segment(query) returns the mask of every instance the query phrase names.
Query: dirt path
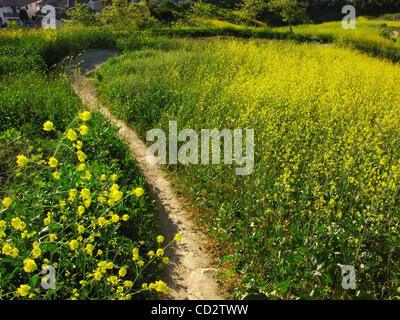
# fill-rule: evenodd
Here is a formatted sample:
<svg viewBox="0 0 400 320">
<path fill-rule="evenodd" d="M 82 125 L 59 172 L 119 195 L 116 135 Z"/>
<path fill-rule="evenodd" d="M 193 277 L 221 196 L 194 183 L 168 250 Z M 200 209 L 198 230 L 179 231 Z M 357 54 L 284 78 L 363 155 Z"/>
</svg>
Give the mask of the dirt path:
<svg viewBox="0 0 400 320">
<path fill-rule="evenodd" d="M 134 131 L 127 126 L 123 121 L 115 119 L 107 109 L 97 101 L 95 88 L 89 79 L 85 76 L 106 62 L 110 57 L 118 55 L 118 52 L 107 50 L 87 50 L 74 60 L 73 65 L 79 64 L 82 75 L 76 75 L 72 81 L 72 86 L 85 105 L 94 110 L 98 110 L 120 129 L 119 133 L 120 137 L 128 142 L 133 156 L 137 161 L 155 197 L 159 211 L 159 219 L 162 233 L 167 241 L 171 240 L 178 231 L 183 234 L 183 240 L 169 248 L 166 254 L 171 258 L 164 279 L 171 289 L 168 299 L 181 300 L 213 299 L 218 300 L 223 298 L 218 292 L 218 286 L 215 277 L 216 269 L 210 268 L 209 263 L 210 259 L 204 248 L 203 242 L 200 235 L 196 233 L 187 212 L 183 209 L 179 200 L 174 193 L 167 178 L 165 173 L 159 165 L 151 165 L 146 160 L 146 153 L 147 147 Z"/>
</svg>

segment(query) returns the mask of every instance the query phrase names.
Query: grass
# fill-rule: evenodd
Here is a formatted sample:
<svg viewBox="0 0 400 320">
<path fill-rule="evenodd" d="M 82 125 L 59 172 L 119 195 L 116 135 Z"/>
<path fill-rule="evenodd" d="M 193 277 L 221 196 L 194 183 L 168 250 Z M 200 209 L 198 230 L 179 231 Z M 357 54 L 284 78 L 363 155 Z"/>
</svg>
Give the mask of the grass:
<svg viewBox="0 0 400 320">
<path fill-rule="evenodd" d="M 165 283 L 159 280 L 166 262 L 161 249 L 167 246 L 158 235 L 157 210 L 153 199 L 149 196 L 143 175 L 130 155 L 129 148 L 118 138 L 117 130 L 98 113 L 92 113 L 90 119 L 78 116 L 78 112 L 84 110 L 79 98 L 74 94 L 67 77 L 59 67 L 50 67 L 65 54 L 72 54 L 84 49 L 111 46 L 113 37 L 104 40 L 106 35 L 89 30 L 73 31 L 56 32 L 33 31 L 26 33 L 14 32 L 1 34 L 2 52 L 0 63 L 0 289 L 0 299 L 152 299 L 169 290 Z M 42 270 L 53 267 L 55 287 L 44 289 Z M 44 123 L 51 124 L 48 132 L 44 130 Z"/>
<path fill-rule="evenodd" d="M 346 47 L 353 48 L 368 54 L 396 62 L 400 61 L 400 43 L 398 39 L 390 39 L 383 33 L 383 29 L 396 30 L 400 30 L 400 22 L 392 21 L 388 21 L 381 19 L 369 19 L 365 17 L 358 17 L 356 21 L 356 29 L 343 29 L 341 21 L 328 22 L 320 24 L 299 25 L 294 28 L 295 33 L 300 35 L 312 37 L 323 42 L 334 43 Z M 287 31 L 287 27 L 280 27 L 273 30 L 283 32 Z"/>
<path fill-rule="evenodd" d="M 202 213 L 201 220 L 207 227 L 207 234 L 215 241 L 221 255 L 221 263 L 232 266 L 225 276 L 235 298 L 281 298 L 324 299 L 393 298 L 398 295 L 399 261 L 398 233 L 399 217 L 397 208 L 400 160 L 398 156 L 400 141 L 398 134 L 399 113 L 398 66 L 345 49 L 262 41 L 217 40 L 208 44 L 166 52 L 152 50 L 130 53 L 110 60 L 97 74 L 98 89 L 101 97 L 117 116 L 129 122 L 144 138 L 148 129 L 161 128 L 168 132 L 168 121 L 177 119 L 179 129 L 250 128 L 255 129 L 255 169 L 251 176 L 235 176 L 233 167 L 226 165 L 188 165 L 168 166 L 178 188 Z M 357 290 L 346 291 L 341 288 L 341 265 L 354 265 L 357 270 Z"/>
<path fill-rule="evenodd" d="M 96 76 L 101 96 L 116 115 L 128 121 L 144 137 L 147 130 L 156 127 L 167 128 L 168 120 L 178 120 L 179 128 L 254 128 L 256 140 L 256 168 L 250 177 L 237 177 L 230 166 L 168 166 L 177 187 L 198 209 L 209 236 L 217 247 L 225 273 L 222 280 L 230 286 L 233 298 L 397 298 L 399 285 L 398 214 L 399 141 L 398 134 L 398 66 L 351 51 L 347 47 L 392 61 L 400 61 L 399 41 L 388 39 L 391 31 L 400 28 L 398 22 L 358 18 L 357 30 L 343 30 L 339 22 L 296 26 L 294 36 L 285 28 L 257 28 L 236 26 L 235 19 L 229 22 L 203 18 L 199 27 L 165 28 L 134 32 L 104 28 L 67 28 L 56 31 L 0 31 L 0 275 L 0 298 L 65 299 L 155 298 L 157 293 L 169 290 L 158 279 L 162 272 L 162 257 L 151 258 L 146 254 L 159 248 L 154 202 L 147 194 L 144 178 L 115 130 L 100 114 L 94 113 L 88 125 L 88 134 L 80 135 L 77 114 L 83 108 L 58 64 L 64 58 L 86 49 L 104 48 L 121 50 L 127 54 L 110 60 Z M 357 267 L 357 291 L 344 291 L 341 287 L 340 267 L 343 263 Z M 39 274 L 43 265 L 56 266 L 57 286 L 55 290 L 42 290 Z M 313 40 L 335 43 L 337 48 L 318 47 L 299 43 Z M 71 123 L 83 145 L 69 140 L 65 131 Z M 78 147 L 87 155 L 84 170 L 77 156 Z M 45 121 L 51 121 L 56 129 L 49 132 L 42 130 Z M 223 40 L 218 37 L 257 38 L 261 40 Z M 25 156 L 29 163 L 19 166 L 16 161 L 18 156 Z M 86 199 L 79 193 L 85 188 L 90 190 L 90 202 Z M 49 159 L 56 154 L 58 164 L 50 168 Z M 154 262 L 141 271 L 139 261 Z M 282 43 L 261 39 L 294 40 Z M 113 267 L 104 269 L 104 261 L 113 263 Z M 105 203 L 100 197 L 102 192 L 108 192 Z M 113 202 L 114 194 L 118 198 L 122 191 L 124 198 Z M 127 275 L 119 276 L 120 269 L 126 269 Z M 141 283 L 152 283 L 150 290 Z M 79 216 L 80 205 L 86 214 Z"/>
</svg>

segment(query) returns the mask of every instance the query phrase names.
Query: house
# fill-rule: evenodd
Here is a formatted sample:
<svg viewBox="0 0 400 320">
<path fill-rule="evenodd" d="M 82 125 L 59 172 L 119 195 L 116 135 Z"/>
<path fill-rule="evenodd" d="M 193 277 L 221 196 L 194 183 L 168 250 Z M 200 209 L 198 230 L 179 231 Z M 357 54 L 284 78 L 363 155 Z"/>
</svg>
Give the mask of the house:
<svg viewBox="0 0 400 320">
<path fill-rule="evenodd" d="M 74 10 L 77 4 L 85 4 L 92 10 L 96 12 L 101 12 L 103 7 L 102 2 L 104 1 L 100 0 L 42 0 L 41 8 L 45 5 L 50 5 L 56 8 L 57 15 L 58 14 L 62 13 L 60 12 L 64 12 L 67 10 Z"/>
<path fill-rule="evenodd" d="M 22 20 L 25 18 L 31 19 L 37 12 L 40 8 L 41 0 L 0 0 L 0 23 L 5 24 L 10 21 L 15 21 L 20 24 L 22 24 Z"/>
<path fill-rule="evenodd" d="M 67 14 L 68 10 L 74 10 L 77 4 L 85 4 L 94 12 L 101 12 L 103 8 L 102 0 L 96 0 L 98 1 L 90 0 L 42 0 L 40 3 L 40 9 L 35 20 L 35 25 L 41 25 L 42 18 L 46 15 L 41 12 L 42 8 L 48 5 L 55 8 L 56 18 L 56 28 L 61 28 L 64 24 L 63 20 L 69 19 Z"/>
</svg>

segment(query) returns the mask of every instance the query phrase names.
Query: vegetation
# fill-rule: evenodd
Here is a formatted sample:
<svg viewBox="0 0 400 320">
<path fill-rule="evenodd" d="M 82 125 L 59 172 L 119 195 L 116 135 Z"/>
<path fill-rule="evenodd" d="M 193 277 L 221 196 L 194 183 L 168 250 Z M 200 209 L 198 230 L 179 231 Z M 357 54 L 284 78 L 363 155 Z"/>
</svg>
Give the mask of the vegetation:
<svg viewBox="0 0 400 320">
<path fill-rule="evenodd" d="M 326 43 L 334 43 L 341 46 L 348 47 L 382 58 L 396 62 L 400 61 L 400 44 L 399 39 L 389 35 L 395 30 L 400 30 L 400 22 L 390 21 L 386 21 L 378 19 L 370 19 L 363 17 L 357 17 L 356 30 L 346 30 L 342 28 L 341 21 L 328 22 L 318 25 L 314 25 L 310 24 L 300 25 L 296 27 L 296 34 L 311 37 Z M 286 28 L 277 28 L 273 31 L 280 31 L 284 32 Z"/>
<path fill-rule="evenodd" d="M 176 4 L 172 2 L 133 4 L 123 0 L 108 0 L 109 7 L 101 14 L 93 14 L 83 5 L 70 12 L 66 27 L 60 30 L 23 29 L 12 23 L 0 32 L 0 299 L 153 299 L 168 291 L 168 285 L 161 281 L 163 268 L 168 261 L 163 251 L 168 246 L 159 235 L 154 202 L 147 190 L 143 176 L 114 127 L 98 113 L 87 111 L 71 88 L 62 66 L 84 49 L 119 49 L 125 54 L 111 60 L 94 76 L 100 97 L 117 117 L 124 119 L 144 138 L 148 129 L 161 128 L 167 131 L 169 120 L 177 120 L 179 128 L 218 129 L 254 128 L 256 141 L 255 168 L 251 176 L 235 176 L 233 165 L 171 165 L 167 167 L 177 189 L 191 201 L 220 259 L 223 282 L 233 298 L 312 299 L 399 299 L 399 192 L 400 162 L 398 66 L 400 55 L 398 14 L 386 12 L 398 8 L 398 1 L 356 1 L 360 14 L 385 13 L 378 18 L 357 17 L 357 30 L 343 30 L 339 17 L 329 22 L 328 12 L 337 13 L 345 1 L 330 1 L 325 4 L 307 0 L 300 10 L 296 0 L 200 1 Z M 342 290 L 342 265 L 354 265 L 357 270 L 357 290 Z M 40 282 L 42 267 L 56 269 L 56 289 L 46 290 Z M 309 18 L 313 20 L 322 9 L 319 24 L 299 24 Z M 326 46 L 311 45 L 312 40 L 317 40 Z"/>
<path fill-rule="evenodd" d="M 269 8 L 274 12 L 278 13 L 282 16 L 282 20 L 288 24 L 291 32 L 293 33 L 292 25 L 297 22 L 303 22 L 307 20 L 307 16 L 305 6 L 300 3 L 296 0 L 270 0 L 268 3 Z"/>
<path fill-rule="evenodd" d="M 70 50 L 79 50 L 79 43 L 96 46 L 96 40 L 85 42 L 88 31 L 66 33 L 51 33 L 43 31 L 29 34 L 9 33 L 3 39 L 1 69 L 3 73 L 0 82 L 0 299 L 144 299 L 157 297 L 158 292 L 167 293 L 169 289 L 160 279 L 164 264 L 169 262 L 163 251 L 169 244 L 163 244 L 163 237 L 159 236 L 155 204 L 149 195 L 142 175 L 129 153 L 129 149 L 118 139 L 117 131 L 98 113 L 84 111 L 81 102 L 74 94 L 66 75 L 58 67 L 44 74 L 47 64 L 43 57 L 67 47 Z M 53 280 L 44 278 L 42 270 L 50 273 L 51 266 L 54 270 L 55 287 L 49 287 Z M 35 41 L 39 36 L 43 37 L 39 46 Z M 9 65 L 15 62 L 18 68 L 13 68 Z M 14 41 L 8 42 L 9 36 Z"/>
<path fill-rule="evenodd" d="M 398 132 L 400 98 L 397 86 L 399 67 L 345 49 L 320 47 L 304 44 L 228 40 L 168 52 L 156 51 L 133 52 L 111 60 L 97 75 L 100 95 L 117 116 L 131 123 L 144 138 L 150 128 L 161 128 L 168 133 L 168 120 L 178 120 L 178 129 L 191 128 L 199 132 L 203 128 L 251 128 L 255 130 L 256 166 L 251 176 L 235 176 L 233 167 L 228 165 L 170 165 L 171 174 L 178 180 L 179 190 L 199 208 L 201 220 L 207 227 L 207 232 L 221 252 L 221 264 L 231 266 L 224 279 L 237 290 L 231 293 L 237 298 L 261 296 L 272 298 L 393 298 L 398 295 L 399 258 L 398 237 L 398 182 L 400 163 L 397 151 L 400 145 Z M 357 269 L 357 291 L 347 291 L 341 288 L 341 265 L 354 265 Z"/>
</svg>

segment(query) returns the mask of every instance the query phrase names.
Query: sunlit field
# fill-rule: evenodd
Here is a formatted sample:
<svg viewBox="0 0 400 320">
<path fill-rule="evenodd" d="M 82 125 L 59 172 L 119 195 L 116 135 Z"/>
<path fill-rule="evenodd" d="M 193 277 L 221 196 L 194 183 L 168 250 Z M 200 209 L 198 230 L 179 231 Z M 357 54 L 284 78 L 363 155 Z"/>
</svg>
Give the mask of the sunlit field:
<svg viewBox="0 0 400 320">
<path fill-rule="evenodd" d="M 113 24 L 111 11 L 108 23 L 88 25 L 77 22 L 58 30 L 0 28 L 0 300 L 112 300 L 172 299 L 188 292 L 197 294 L 191 274 L 179 274 L 188 288 L 177 285 L 170 273 L 185 269 L 189 260 L 201 260 L 201 267 L 216 275 L 212 281 L 220 298 L 245 299 L 400 299 L 399 207 L 400 195 L 400 34 L 400 22 L 357 16 L 357 29 L 344 30 L 341 21 L 294 25 L 292 34 L 288 26 L 273 27 L 238 9 L 216 9 L 203 3 L 196 12 L 181 8 L 176 21 L 159 22 L 148 12 L 143 21 L 132 20 L 130 25 Z M 161 129 L 168 134 L 170 121 L 177 121 L 178 130 L 193 129 L 200 135 L 201 129 L 254 129 L 254 168 L 249 175 L 236 175 L 237 163 L 227 164 L 221 142 L 221 162 L 217 164 L 162 164 L 158 169 L 170 183 L 172 203 L 188 215 L 175 215 L 187 224 L 185 235 L 173 221 L 169 234 L 163 234 L 161 214 L 168 215 L 168 206 L 162 200 L 162 188 L 150 180 L 132 141 L 123 139 L 113 120 L 122 119 L 145 144 L 148 130 Z M 113 50 L 117 53 L 94 72 L 78 76 L 93 87 L 94 102 L 90 106 L 81 101 L 80 88 L 70 86 L 82 70 L 74 62 L 87 50 Z M 355 290 L 343 287 L 343 266 L 353 266 L 356 271 Z M 185 238 L 196 242 L 197 251 L 188 249 Z M 197 259 L 200 249 L 207 259 Z M 244 135 L 243 152 L 249 138 Z M 170 248 L 179 248 L 169 256 Z"/>
<path fill-rule="evenodd" d="M 216 40 L 206 45 L 199 45 L 196 49 L 165 52 L 143 51 L 112 59 L 97 75 L 100 96 L 117 115 L 132 124 L 144 137 L 147 129 L 160 127 L 168 131 L 168 120 L 178 120 L 178 128 L 231 128 L 253 128 L 255 132 L 255 170 L 247 177 L 235 176 L 233 167 L 221 165 L 168 166 L 179 183 L 179 190 L 193 201 L 201 213 L 201 221 L 207 225 L 207 234 L 214 238 L 221 253 L 221 264 L 229 264 L 231 272 L 226 271 L 225 280 L 236 289 L 234 296 L 265 294 L 271 298 L 346 298 L 350 295 L 355 297 L 388 298 L 397 295 L 399 269 L 398 232 L 398 214 L 400 162 L 398 152 L 400 144 L 399 131 L 399 66 L 345 49 L 279 42 Z M 355 265 L 358 271 L 356 292 L 345 292 L 340 285 L 341 265 Z"/>
<path fill-rule="evenodd" d="M 1 47 L 0 70 L 0 293 L 0 299 L 80 299 L 150 299 L 169 292 L 169 288 L 160 278 L 163 268 L 168 261 L 163 249 L 168 245 L 158 233 L 159 229 L 154 202 L 149 194 L 142 175 L 126 146 L 118 137 L 116 128 L 110 125 L 99 113 L 86 110 L 79 98 L 75 95 L 61 66 L 46 68 L 58 54 L 85 48 L 82 44 L 95 47 L 94 42 L 105 44 L 103 39 L 96 38 L 95 34 L 81 30 L 80 34 L 68 32 L 58 34 L 41 31 L 28 33 L 26 39 L 22 33 L 8 33 L 3 41 L 14 39 Z"/>
<path fill-rule="evenodd" d="M 294 26 L 295 33 L 310 36 L 323 42 L 328 43 L 334 42 L 336 44 L 356 49 L 369 54 L 397 62 L 400 61 L 400 45 L 399 38 L 392 35 L 392 30 L 400 31 L 400 22 L 362 17 L 358 17 L 356 21 L 356 29 L 343 29 L 341 21 L 328 22 L 320 24 L 309 24 Z M 276 31 L 286 32 L 288 27 L 281 27 L 273 29 Z"/>
</svg>

